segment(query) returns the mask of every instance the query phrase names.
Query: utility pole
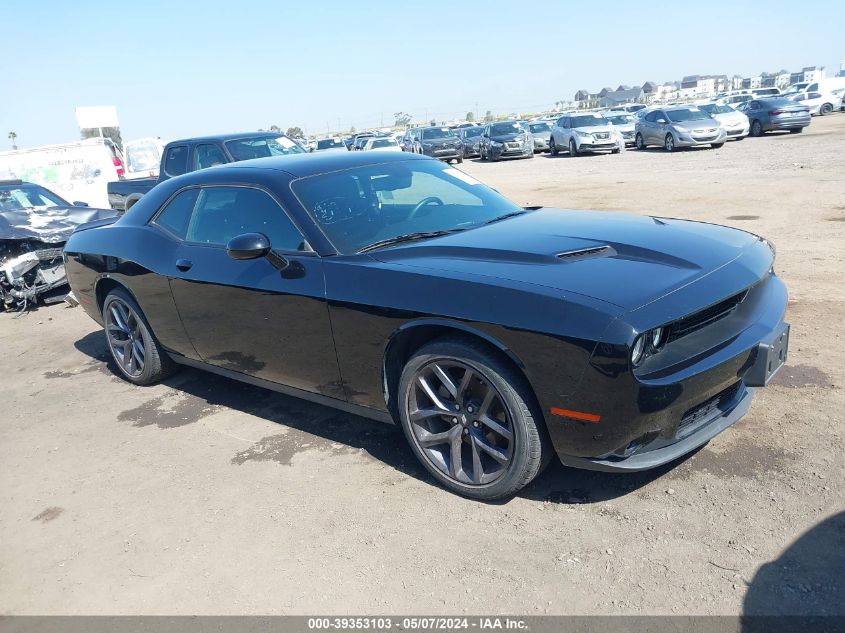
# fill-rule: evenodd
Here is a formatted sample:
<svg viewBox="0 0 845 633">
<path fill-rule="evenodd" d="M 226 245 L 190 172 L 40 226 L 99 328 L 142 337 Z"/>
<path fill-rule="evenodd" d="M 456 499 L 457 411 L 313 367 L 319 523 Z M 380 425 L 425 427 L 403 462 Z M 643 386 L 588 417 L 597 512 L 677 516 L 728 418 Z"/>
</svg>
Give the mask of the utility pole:
<svg viewBox="0 0 845 633">
<path fill-rule="evenodd" d="M 476 123 L 479 119 L 479 114 L 478 103 L 476 100 L 475 105 L 475 117 Z"/>
</svg>

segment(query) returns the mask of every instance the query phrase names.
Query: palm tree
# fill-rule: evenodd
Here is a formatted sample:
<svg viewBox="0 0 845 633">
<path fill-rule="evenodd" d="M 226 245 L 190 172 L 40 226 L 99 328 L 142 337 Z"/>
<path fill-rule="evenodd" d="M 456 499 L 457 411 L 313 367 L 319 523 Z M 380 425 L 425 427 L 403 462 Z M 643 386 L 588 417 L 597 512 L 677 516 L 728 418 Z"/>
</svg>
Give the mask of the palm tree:
<svg viewBox="0 0 845 633">
<path fill-rule="evenodd" d="M 15 141 L 18 135 L 14 132 L 9 132 L 8 137 L 12 142 L 12 147 L 13 151 L 18 149 L 16 144 Z"/>
</svg>

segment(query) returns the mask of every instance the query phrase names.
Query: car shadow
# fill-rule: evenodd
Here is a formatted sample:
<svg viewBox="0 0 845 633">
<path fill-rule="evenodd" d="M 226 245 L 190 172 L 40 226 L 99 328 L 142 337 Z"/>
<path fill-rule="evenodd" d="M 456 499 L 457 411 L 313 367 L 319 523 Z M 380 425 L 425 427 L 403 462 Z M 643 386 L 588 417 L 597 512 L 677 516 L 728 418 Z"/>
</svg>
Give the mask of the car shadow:
<svg viewBox="0 0 845 633">
<path fill-rule="evenodd" d="M 749 584 L 743 604 L 743 633 L 762 633 L 766 631 L 845 631 L 845 541 L 845 512 L 840 512 L 817 524 L 788 546 L 778 558 L 760 567 Z"/>
<path fill-rule="evenodd" d="M 398 426 L 383 423 L 204 371 L 183 366 L 180 371 L 164 380 L 163 384 L 186 395 L 188 399 L 173 416 L 175 422 L 168 424 L 154 421 L 155 407 L 144 405 L 134 410 L 120 414 L 119 419 L 133 421 L 140 426 L 158 425 L 163 428 L 186 425 L 198 421 L 220 407 L 236 410 L 312 436 L 299 445 L 327 447 L 341 445 L 346 449 L 358 450 L 406 475 L 434 486 L 440 486 L 416 459 Z M 538 478 L 516 495 L 531 500 L 563 504 L 586 504 L 599 503 L 626 495 L 659 478 L 689 456 L 675 462 L 646 472 L 624 474 L 582 470 L 565 467 L 555 458 Z M 86 335 L 74 343 L 76 349 L 92 359 L 91 365 L 104 373 L 118 375 L 118 370 L 109 352 L 104 335 L 99 330 Z M 504 504 L 510 500 L 506 499 L 491 504 Z M 240 463 L 239 457 L 232 462 Z"/>
</svg>

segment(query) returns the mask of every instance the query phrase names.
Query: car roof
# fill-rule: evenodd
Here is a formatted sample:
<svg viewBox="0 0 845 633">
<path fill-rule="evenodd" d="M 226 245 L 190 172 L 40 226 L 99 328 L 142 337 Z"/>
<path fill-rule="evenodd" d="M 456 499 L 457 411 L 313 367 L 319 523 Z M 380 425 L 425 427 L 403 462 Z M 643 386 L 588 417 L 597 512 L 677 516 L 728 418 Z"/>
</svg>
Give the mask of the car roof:
<svg viewBox="0 0 845 633">
<path fill-rule="evenodd" d="M 227 141 L 231 140 L 248 139 L 275 138 L 286 135 L 280 132 L 246 132 L 242 133 L 233 133 L 191 137 L 169 141 L 168 145 L 200 142 Z"/>
<path fill-rule="evenodd" d="M 360 152 L 320 152 L 263 158 L 225 164 L 213 167 L 217 174 L 231 169 L 256 168 L 281 171 L 297 178 L 369 165 L 412 160 L 436 160 L 427 157 L 407 152 L 393 154 L 385 153 L 372 153 Z"/>
</svg>

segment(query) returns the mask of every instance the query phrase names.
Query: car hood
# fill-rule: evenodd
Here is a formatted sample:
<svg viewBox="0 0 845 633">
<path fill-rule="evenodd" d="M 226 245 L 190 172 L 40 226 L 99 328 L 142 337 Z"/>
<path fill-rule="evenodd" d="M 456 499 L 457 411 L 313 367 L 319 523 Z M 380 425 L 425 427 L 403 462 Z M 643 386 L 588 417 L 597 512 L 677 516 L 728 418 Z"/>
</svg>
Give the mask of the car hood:
<svg viewBox="0 0 845 633">
<path fill-rule="evenodd" d="M 448 138 L 429 139 L 431 140 L 426 139 L 419 141 L 424 145 L 439 145 L 461 143 L 460 139 L 457 137 L 446 137 Z"/>
<path fill-rule="evenodd" d="M 688 130 L 694 130 L 718 127 L 719 122 L 712 118 L 705 118 L 707 119 L 702 119 L 690 121 L 674 122 L 669 122 L 673 127 Z"/>
<path fill-rule="evenodd" d="M 503 142 L 511 141 L 525 138 L 525 134 L 524 132 L 518 133 L 498 135 L 491 135 L 490 139 L 494 141 Z"/>
<path fill-rule="evenodd" d="M 98 209 L 87 207 L 63 207 L 40 207 L 25 210 L 0 212 L 0 240 L 24 240 L 33 239 L 53 243 L 63 242 L 67 240 L 76 227 L 82 224 L 116 215 L 116 211 L 111 209 Z"/>
<path fill-rule="evenodd" d="M 743 112 L 735 112 L 719 113 L 712 115 L 713 118 L 722 123 L 733 124 L 742 124 L 748 122 L 748 118 Z"/>
<path fill-rule="evenodd" d="M 603 125 L 601 126 L 588 126 L 573 128 L 575 130 L 579 132 L 584 132 L 592 134 L 597 133 L 612 132 L 615 128 L 611 125 Z"/>
<path fill-rule="evenodd" d="M 689 221 L 607 212 L 580 211 L 545 208 L 485 226 L 435 239 L 411 243 L 371 252 L 373 257 L 385 263 L 459 274 L 478 275 L 551 288 L 563 294 L 573 293 L 593 298 L 630 310 L 636 309 L 687 285 L 740 258 L 745 251 L 760 245 L 760 238 L 750 233 L 722 226 Z M 772 263 L 763 261 L 766 271 Z"/>
<path fill-rule="evenodd" d="M 548 141 L 551 135 L 551 130 L 545 130 L 547 131 L 537 132 L 531 132 L 532 136 L 536 139 L 540 139 Z"/>
</svg>

